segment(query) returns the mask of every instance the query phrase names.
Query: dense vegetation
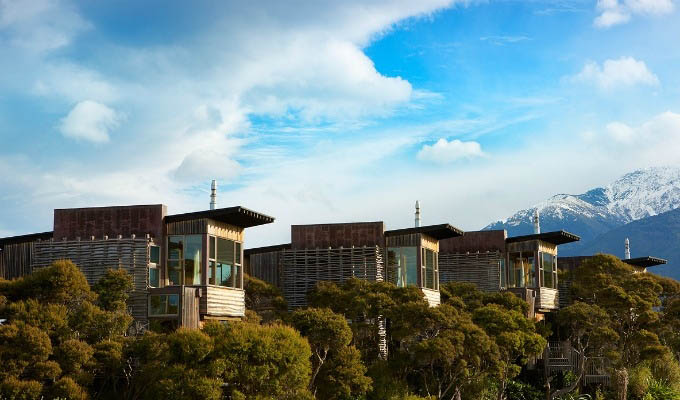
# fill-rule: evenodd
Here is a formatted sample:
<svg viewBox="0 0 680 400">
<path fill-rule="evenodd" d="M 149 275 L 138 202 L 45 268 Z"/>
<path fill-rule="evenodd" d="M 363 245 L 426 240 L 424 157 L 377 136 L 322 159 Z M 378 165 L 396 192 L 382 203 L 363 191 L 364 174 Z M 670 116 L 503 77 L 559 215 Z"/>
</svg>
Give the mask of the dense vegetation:
<svg viewBox="0 0 680 400">
<path fill-rule="evenodd" d="M 0 336 L 0 397 L 12 399 L 66 398 L 71 399 L 352 399 L 379 400 L 456 399 L 520 400 L 592 398 L 623 400 L 680 399 L 680 283 L 634 270 L 614 257 L 599 254 L 584 264 L 568 278 L 572 280 L 571 305 L 551 314 L 549 320 L 537 322 L 527 317 L 528 303 L 509 293 L 483 293 L 470 284 L 452 283 L 441 286 L 442 305 L 430 308 L 417 287 L 398 288 L 391 284 L 351 280 L 340 286 L 323 282 L 308 296 L 309 308 L 289 312 L 278 289 L 251 277 L 246 282 L 247 316 L 243 322 L 206 323 L 201 330 L 180 329 L 173 332 L 149 332 L 135 337 L 125 335 L 131 320 L 126 305 L 131 279 L 121 270 L 109 270 L 92 289 L 72 262 L 62 261 L 15 281 L 0 281 Z M 609 387 L 583 386 L 585 363 L 575 371 L 546 379 L 537 363 L 549 339 L 566 341 L 586 359 L 601 357 L 606 361 L 613 380 Z"/>
</svg>

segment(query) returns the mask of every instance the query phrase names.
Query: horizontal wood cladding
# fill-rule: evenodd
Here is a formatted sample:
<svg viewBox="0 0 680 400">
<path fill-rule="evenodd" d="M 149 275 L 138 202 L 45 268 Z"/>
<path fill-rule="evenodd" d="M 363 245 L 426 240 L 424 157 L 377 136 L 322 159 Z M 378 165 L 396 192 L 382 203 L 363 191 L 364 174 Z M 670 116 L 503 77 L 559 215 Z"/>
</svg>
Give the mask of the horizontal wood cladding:
<svg viewBox="0 0 680 400">
<path fill-rule="evenodd" d="M 147 320 L 147 307 L 148 269 L 149 259 L 148 247 L 151 243 L 145 238 L 110 239 L 73 241 L 49 241 L 35 242 L 32 266 L 34 270 L 46 267 L 58 260 L 70 260 L 82 271 L 90 285 L 94 285 L 104 274 L 109 269 L 125 269 L 133 279 L 133 289 L 130 293 L 128 305 L 132 316 L 138 320 Z"/>
<path fill-rule="evenodd" d="M 441 304 L 441 299 L 440 292 L 437 290 L 433 290 L 424 288 L 420 288 L 424 294 L 426 299 L 431 307 L 435 307 Z"/>
<path fill-rule="evenodd" d="M 467 282 L 476 284 L 479 289 L 488 292 L 496 292 L 500 290 L 500 261 L 503 255 L 497 251 L 483 252 L 446 254 L 442 253 L 439 254 L 439 267 L 440 285 L 450 282 Z"/>
<path fill-rule="evenodd" d="M 507 252 L 534 251 L 534 252 L 539 250 L 539 240 L 530 240 L 526 241 L 507 243 Z"/>
<path fill-rule="evenodd" d="M 554 255 L 557 255 L 557 245 L 543 241 L 539 241 L 538 243 L 538 247 L 539 251 L 547 253 Z"/>
<path fill-rule="evenodd" d="M 295 225 L 291 226 L 291 245 L 293 249 L 337 248 L 341 247 L 380 246 L 384 245 L 384 222 L 358 222 L 356 223 L 322 224 L 306 225 Z"/>
<path fill-rule="evenodd" d="M 559 308 L 559 293 L 558 289 L 554 289 L 542 287 L 538 290 L 538 294 L 536 300 L 536 308 L 550 310 Z"/>
<path fill-rule="evenodd" d="M 203 294 L 200 300 L 200 311 L 201 315 L 205 315 L 213 317 L 241 317 L 245 316 L 245 291 L 240 289 L 212 286 L 202 286 Z"/>
<path fill-rule="evenodd" d="M 93 236 L 100 238 L 106 235 L 113 237 L 120 235 L 127 238 L 133 234 L 141 237 L 148 234 L 160 241 L 163 231 L 163 219 L 167 211 L 167 207 L 161 204 L 151 205 L 125 206 L 61 209 L 54 209 L 54 232 L 53 237 L 58 240 L 65 238 L 73 241 L 79 237 L 85 239 Z"/>
<path fill-rule="evenodd" d="M 230 224 L 212 220 L 207 220 L 208 226 L 207 233 L 218 237 L 229 239 L 234 241 L 243 242 L 244 240 L 244 228 L 235 226 Z"/>
<path fill-rule="evenodd" d="M 0 252 L 0 276 L 5 279 L 14 279 L 32 273 L 32 262 L 34 251 L 34 242 L 24 242 L 5 245 Z"/>
<path fill-rule="evenodd" d="M 439 248 L 441 253 L 455 253 L 478 252 L 505 252 L 505 247 L 506 231 L 502 230 L 491 230 L 487 231 L 466 231 L 463 236 L 439 240 Z"/>
<path fill-rule="evenodd" d="M 264 281 L 278 287 L 282 287 L 281 270 L 281 264 L 280 264 L 282 250 L 269 252 L 250 254 L 246 259 L 245 270 L 248 275 Z"/>
<path fill-rule="evenodd" d="M 353 277 L 370 281 L 382 281 L 384 277 L 383 250 L 378 246 L 301 250 L 283 250 L 281 256 L 282 290 L 290 308 L 303 307 L 307 305 L 307 294 L 321 281 L 327 281 L 340 284 Z"/>
</svg>

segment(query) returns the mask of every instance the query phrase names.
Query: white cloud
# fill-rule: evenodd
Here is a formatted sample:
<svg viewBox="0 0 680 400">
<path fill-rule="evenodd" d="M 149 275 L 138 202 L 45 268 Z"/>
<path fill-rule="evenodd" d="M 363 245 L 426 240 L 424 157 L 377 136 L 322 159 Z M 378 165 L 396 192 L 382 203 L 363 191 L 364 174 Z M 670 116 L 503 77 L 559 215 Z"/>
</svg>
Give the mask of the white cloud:
<svg viewBox="0 0 680 400">
<path fill-rule="evenodd" d="M 429 161 L 443 164 L 453 162 L 462 159 L 467 159 L 484 156 L 479 142 L 471 141 L 464 142 L 457 139 L 449 141 L 441 137 L 434 145 L 423 145 L 417 156 L 418 160 Z"/>
<path fill-rule="evenodd" d="M 9 44 L 36 52 L 53 50 L 67 45 L 77 33 L 90 28 L 90 24 L 83 20 L 74 8 L 67 3 L 57 0 L 33 0 L 29 1 L 11 0 L 0 0 L 0 31 L 8 32 Z"/>
<path fill-rule="evenodd" d="M 607 90 L 638 85 L 645 85 L 654 86 L 659 85 L 659 80 L 656 75 L 649 70 L 643 61 L 639 61 L 631 57 L 622 57 L 618 59 L 608 59 L 601 66 L 594 62 L 588 62 L 578 74 L 569 79 L 574 82 L 592 84 L 603 90 Z"/>
<path fill-rule="evenodd" d="M 103 143 L 109 141 L 109 132 L 119 126 L 122 116 L 114 110 L 100 103 L 89 100 L 77 103 L 66 117 L 62 119 L 59 129 L 64 136 L 80 140 L 90 141 L 96 143 Z"/>
<path fill-rule="evenodd" d="M 520 35 L 516 36 L 506 35 L 494 35 L 490 36 L 486 36 L 480 37 L 480 41 L 485 41 L 495 45 L 502 45 L 516 43 L 531 40 L 531 38 L 526 36 Z"/>
<path fill-rule="evenodd" d="M 673 0 L 598 0 L 597 5 L 597 10 L 601 13 L 594 19 L 594 26 L 601 28 L 608 28 L 612 26 L 625 23 L 629 21 L 633 15 L 662 15 L 671 13 L 674 8 Z"/>
<path fill-rule="evenodd" d="M 611 122 L 606 125 L 606 130 L 609 136 L 616 141 L 622 143 L 628 143 L 632 142 L 635 138 L 635 132 L 632 128 L 625 124 L 620 122 Z"/>
</svg>

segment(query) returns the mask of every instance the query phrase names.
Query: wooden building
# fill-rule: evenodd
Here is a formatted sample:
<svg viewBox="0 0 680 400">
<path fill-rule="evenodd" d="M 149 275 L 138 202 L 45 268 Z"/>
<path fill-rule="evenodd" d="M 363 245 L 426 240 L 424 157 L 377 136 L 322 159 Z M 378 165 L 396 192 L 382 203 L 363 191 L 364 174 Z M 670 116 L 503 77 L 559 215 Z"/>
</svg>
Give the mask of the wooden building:
<svg viewBox="0 0 680 400">
<path fill-rule="evenodd" d="M 54 211 L 54 230 L 50 232 L 0 239 L 0 272 L 5 279 L 13 279 L 49 265 L 56 260 L 67 259 L 73 261 L 81 270 L 90 284 L 95 284 L 108 268 L 123 268 L 133 277 L 133 288 L 128 305 L 138 327 L 143 327 L 151 320 L 175 326 L 199 327 L 202 321 L 209 319 L 225 320 L 244 317 L 245 311 L 245 299 L 243 287 L 243 248 L 245 228 L 273 222 L 274 218 L 240 207 L 233 207 L 167 216 L 167 206 L 156 205 L 59 209 Z"/>
<path fill-rule="evenodd" d="M 487 231 L 466 232 L 464 236 L 445 239 L 440 241 L 439 267 L 441 283 L 452 282 L 473 282 L 482 290 L 491 292 L 507 290 L 526 300 L 530 305 L 530 314 L 541 320 L 544 314 L 559 307 L 558 279 L 557 274 L 557 249 L 559 245 L 580 240 L 579 236 L 563 231 L 548 232 L 507 238 L 506 230 L 490 230 Z"/>
<path fill-rule="evenodd" d="M 353 277 L 373 281 L 389 281 L 403 287 L 411 285 L 419 287 L 430 304 L 434 306 L 440 303 L 439 286 L 439 240 L 460 236 L 464 232 L 448 224 L 443 224 L 386 231 L 383 221 L 351 223 L 296 225 L 291 226 L 291 244 L 249 249 L 245 252 L 247 273 L 253 276 L 278 286 L 282 291 L 291 308 L 302 307 L 307 304 L 306 295 L 321 281 L 328 281 L 340 284 Z"/>
</svg>

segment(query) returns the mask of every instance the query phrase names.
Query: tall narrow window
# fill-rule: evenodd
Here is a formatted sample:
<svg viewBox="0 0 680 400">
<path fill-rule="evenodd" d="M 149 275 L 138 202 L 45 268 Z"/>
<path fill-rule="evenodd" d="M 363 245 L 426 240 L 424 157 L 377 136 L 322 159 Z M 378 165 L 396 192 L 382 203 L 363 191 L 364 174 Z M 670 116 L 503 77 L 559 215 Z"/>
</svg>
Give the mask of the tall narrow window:
<svg viewBox="0 0 680 400">
<path fill-rule="evenodd" d="M 388 280 L 399 287 L 404 287 L 418 284 L 418 270 L 417 259 L 418 251 L 416 247 L 390 247 L 387 251 L 387 260 Z"/>
<path fill-rule="evenodd" d="M 160 287 L 160 276 L 158 268 L 160 264 L 160 247 L 152 245 L 149 248 L 149 276 L 148 285 L 151 287 Z"/>
<path fill-rule="evenodd" d="M 507 271 L 506 267 L 505 258 L 504 257 L 499 260 L 500 276 L 500 285 L 501 289 L 505 289 L 507 286 Z"/>
<path fill-rule="evenodd" d="M 184 263 L 184 285 L 200 285 L 201 283 L 202 236 L 200 235 L 187 235 L 185 238 Z"/>
<path fill-rule="evenodd" d="M 435 282 L 434 255 L 435 255 L 434 251 L 427 249 L 425 252 L 425 259 L 424 263 L 425 269 L 425 279 L 423 287 L 431 289 L 435 289 Z"/>
<path fill-rule="evenodd" d="M 168 258 L 167 262 L 168 280 L 169 285 L 182 285 L 182 266 L 184 242 L 184 236 L 168 236 Z"/>
<path fill-rule="evenodd" d="M 553 271 L 553 255 L 548 253 L 541 253 L 542 257 L 543 269 L 543 287 L 550 288 L 555 288 L 555 283 Z"/>
</svg>

